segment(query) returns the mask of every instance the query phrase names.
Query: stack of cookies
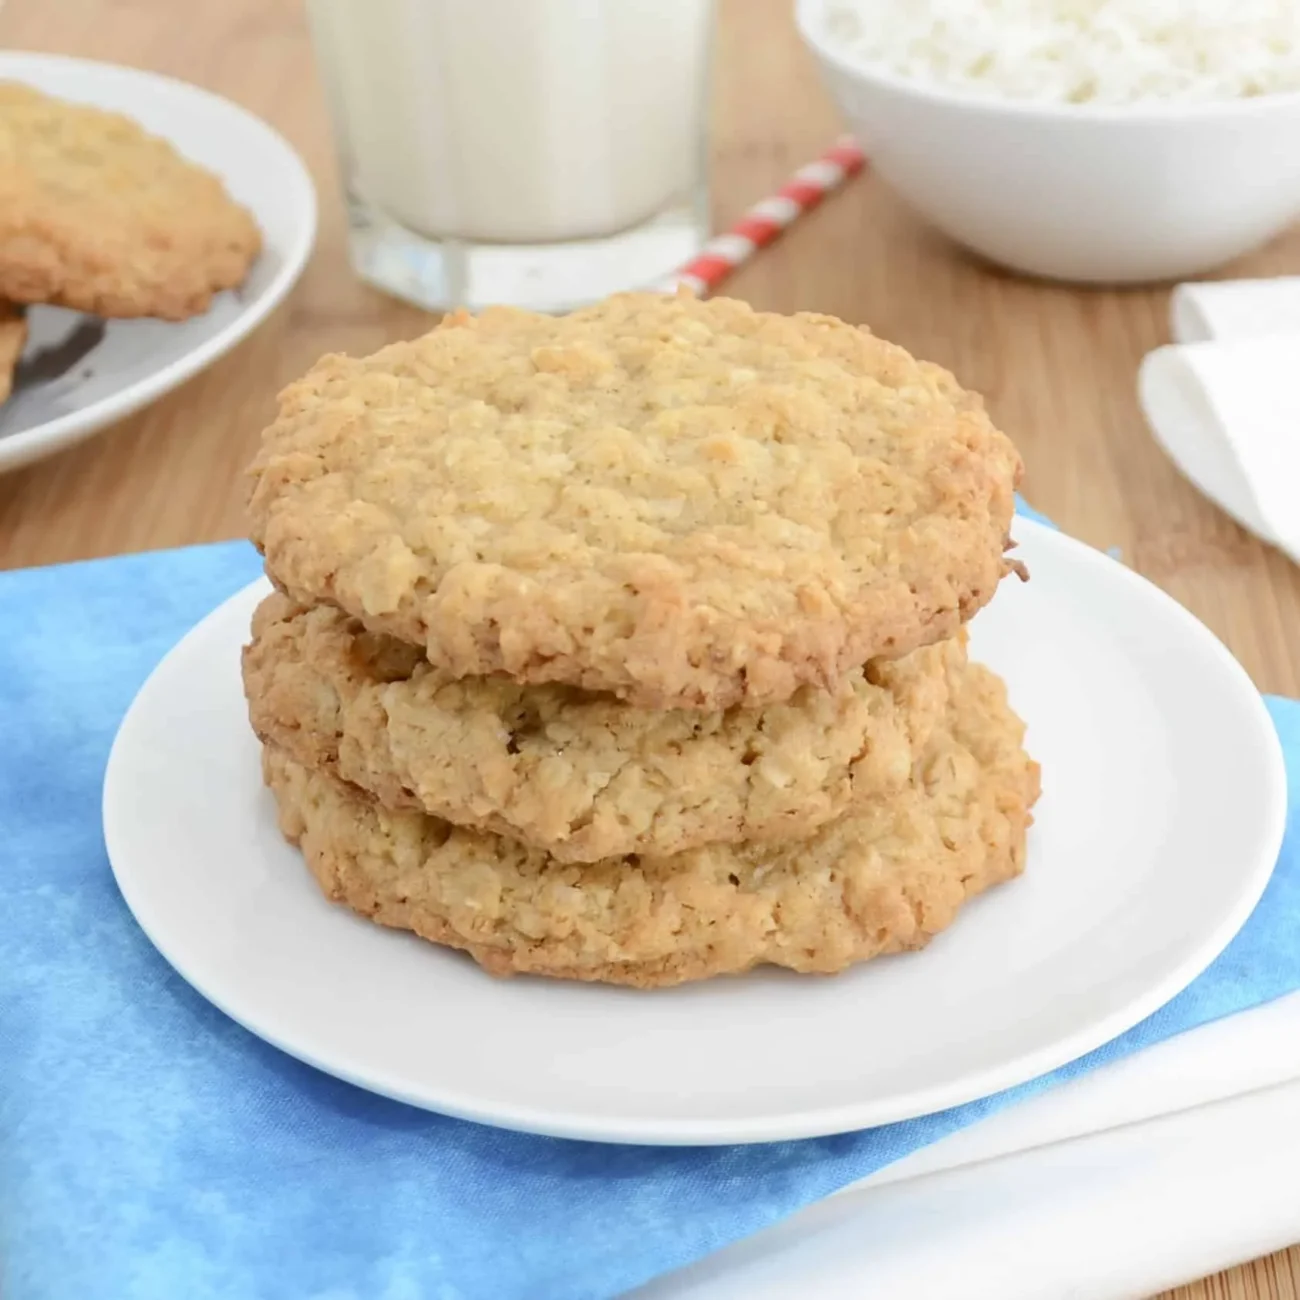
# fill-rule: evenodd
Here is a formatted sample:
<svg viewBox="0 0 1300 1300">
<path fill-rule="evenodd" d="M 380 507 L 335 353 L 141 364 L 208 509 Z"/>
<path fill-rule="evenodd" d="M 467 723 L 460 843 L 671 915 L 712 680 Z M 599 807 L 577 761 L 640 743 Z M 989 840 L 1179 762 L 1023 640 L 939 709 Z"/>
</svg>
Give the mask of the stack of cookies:
<svg viewBox="0 0 1300 1300">
<path fill-rule="evenodd" d="M 358 360 L 329 355 L 286 391 L 253 468 L 252 531 L 277 590 L 258 610 L 243 663 L 247 698 L 282 825 L 328 896 L 379 922 L 467 952 L 486 969 L 654 987 L 772 964 L 829 973 L 883 953 L 920 947 L 972 896 L 1021 872 L 1038 777 L 999 679 L 967 658 L 963 623 L 992 597 L 1003 574 L 1019 456 L 950 375 L 861 330 L 824 316 L 762 314 L 737 301 L 631 294 L 558 319 L 505 309 L 449 317 L 429 335 Z"/>
<path fill-rule="evenodd" d="M 242 283 L 259 251 L 262 237 L 251 214 L 231 199 L 220 180 L 123 115 L 54 98 L 20 82 L 0 81 L 0 354 L 0 402 L 9 397 L 14 371 L 27 338 L 25 304 L 53 304 L 105 317 L 153 316 L 178 322 L 206 310 L 214 294 Z"/>
</svg>

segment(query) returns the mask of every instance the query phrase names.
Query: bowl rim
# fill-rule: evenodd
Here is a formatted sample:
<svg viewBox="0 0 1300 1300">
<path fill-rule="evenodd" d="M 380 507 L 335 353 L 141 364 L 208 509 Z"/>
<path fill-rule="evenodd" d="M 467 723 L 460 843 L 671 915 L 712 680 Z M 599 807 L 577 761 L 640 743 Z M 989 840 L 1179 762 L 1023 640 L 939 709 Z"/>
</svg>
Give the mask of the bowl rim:
<svg viewBox="0 0 1300 1300">
<path fill-rule="evenodd" d="M 1279 110 L 1300 108 L 1300 90 L 1271 93 L 1256 96 L 1194 101 L 1166 100 L 1143 100 L 1125 104 L 1082 104 L 982 94 L 955 87 L 913 79 L 857 59 L 838 48 L 826 37 L 824 21 L 828 0 L 794 0 L 794 21 L 801 38 L 819 59 L 851 77 L 916 101 L 1002 118 L 1034 118 L 1082 123 L 1201 122 L 1208 119 L 1251 118 Z"/>
</svg>

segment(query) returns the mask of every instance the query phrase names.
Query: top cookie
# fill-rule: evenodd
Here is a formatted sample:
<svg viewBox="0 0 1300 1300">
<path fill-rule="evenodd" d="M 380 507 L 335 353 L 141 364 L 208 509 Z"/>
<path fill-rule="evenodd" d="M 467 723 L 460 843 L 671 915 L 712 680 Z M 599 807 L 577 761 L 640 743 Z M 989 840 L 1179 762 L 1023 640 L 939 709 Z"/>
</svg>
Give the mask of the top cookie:
<svg viewBox="0 0 1300 1300">
<path fill-rule="evenodd" d="M 424 338 L 391 346 L 364 360 L 328 355 L 285 393 L 253 467 L 252 534 L 276 583 L 302 604 L 329 600 L 376 630 L 423 645 L 431 663 L 457 676 L 503 672 L 525 682 L 557 681 L 612 692 L 637 706 L 710 708 L 779 702 L 805 684 L 829 688 L 873 656 L 895 656 L 948 636 L 991 597 L 1007 566 L 1003 555 L 1021 463 L 1013 447 L 948 373 L 841 321 L 811 313 L 782 318 L 731 300 L 627 293 L 560 319 L 496 307 L 475 318 L 457 312 Z"/>
<path fill-rule="evenodd" d="M 154 316 L 177 321 L 206 310 L 214 293 L 241 283 L 259 250 L 261 236 L 251 215 L 231 199 L 216 176 L 182 158 L 168 142 L 150 135 L 126 116 L 52 98 L 18 82 L 0 82 L 0 297 L 22 303 L 52 303 L 108 317 Z"/>
</svg>

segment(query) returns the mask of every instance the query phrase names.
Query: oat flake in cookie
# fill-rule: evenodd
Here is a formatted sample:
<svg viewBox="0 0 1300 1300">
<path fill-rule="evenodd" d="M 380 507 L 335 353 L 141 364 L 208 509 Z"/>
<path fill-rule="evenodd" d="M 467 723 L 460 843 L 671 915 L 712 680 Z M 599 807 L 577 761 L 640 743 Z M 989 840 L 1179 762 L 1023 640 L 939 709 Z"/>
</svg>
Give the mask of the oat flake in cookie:
<svg viewBox="0 0 1300 1300">
<path fill-rule="evenodd" d="M 180 156 L 170 143 L 149 134 L 129 117 L 53 98 L 19 82 L 0 82 L 0 297 L 14 302 L 55 304 L 107 317 L 154 316 L 178 321 L 206 310 L 214 293 L 241 284 L 259 250 L 261 237 L 253 217 L 230 197 L 217 177 Z"/>
<path fill-rule="evenodd" d="M 869 804 L 802 841 L 780 846 L 710 846 L 669 857 L 610 858 L 594 864 L 565 864 L 504 838 L 462 829 L 420 813 L 387 811 L 342 782 L 302 766 L 271 745 L 264 750 L 264 768 L 286 836 L 299 845 L 325 895 L 379 922 L 464 951 L 493 974 L 529 973 L 652 988 L 742 971 L 767 962 L 803 972 L 833 973 L 886 953 L 918 948 L 954 920 L 966 900 L 1021 873 L 1031 807 L 1038 794 L 1038 769 L 1020 747 L 1022 729 L 995 674 L 971 665 L 955 685 L 952 704 L 904 793 Z"/>
<path fill-rule="evenodd" d="M 301 604 L 333 602 L 371 628 L 424 646 L 430 662 L 456 676 L 503 672 L 523 682 L 560 682 L 613 693 L 638 706 L 711 708 L 782 701 L 804 684 L 830 689 L 875 656 L 895 656 L 949 636 L 991 597 L 1007 566 L 1003 555 L 1021 463 L 1015 449 L 947 372 L 830 316 L 763 314 L 738 301 L 630 293 L 558 319 L 504 308 L 451 316 L 430 334 L 360 360 L 328 355 L 285 393 L 253 467 L 252 534 L 276 583 Z"/>
<path fill-rule="evenodd" d="M 558 861 L 590 861 L 621 854 L 671 854 L 711 842 L 778 841 L 806 835 L 865 801 L 889 797 L 908 785 L 913 766 L 947 711 L 951 680 L 967 663 L 963 637 L 890 661 L 874 661 L 831 692 L 804 686 L 790 701 L 757 709 L 652 712 L 630 708 L 611 697 L 557 684 L 525 685 L 501 675 L 455 679 L 428 664 L 418 648 L 380 634 L 367 633 L 356 620 L 325 604 L 303 611 L 277 593 L 259 606 L 242 666 L 251 719 L 259 736 L 299 763 L 356 785 L 390 808 L 425 811 L 462 826 L 491 831 L 545 850 Z"/>
</svg>

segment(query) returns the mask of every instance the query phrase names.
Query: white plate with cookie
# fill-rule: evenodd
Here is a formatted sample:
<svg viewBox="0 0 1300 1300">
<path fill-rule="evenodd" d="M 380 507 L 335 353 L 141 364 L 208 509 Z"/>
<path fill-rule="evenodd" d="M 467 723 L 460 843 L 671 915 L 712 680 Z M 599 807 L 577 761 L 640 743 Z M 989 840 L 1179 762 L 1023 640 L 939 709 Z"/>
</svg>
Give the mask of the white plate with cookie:
<svg viewBox="0 0 1300 1300">
<path fill-rule="evenodd" d="M 153 673 L 124 720 L 109 762 L 104 793 L 105 841 L 122 894 L 147 935 L 193 987 L 254 1033 L 314 1066 L 388 1096 L 470 1120 L 572 1138 L 655 1144 L 754 1142 L 833 1134 L 932 1112 L 1018 1084 L 1079 1056 L 1134 1025 L 1188 984 L 1221 952 L 1260 898 L 1281 845 L 1286 795 L 1280 747 L 1257 691 L 1220 642 L 1172 599 L 1104 554 L 1021 518 L 1014 531 L 1033 581 L 1009 584 L 971 623 L 971 655 L 1003 676 L 1044 776 L 1023 875 L 977 898 L 921 952 L 879 958 L 830 977 L 769 969 L 652 991 L 485 973 L 464 956 L 377 925 L 325 900 L 298 852 L 283 840 L 248 720 L 238 661 L 253 611 L 269 590 L 262 582 L 234 597 L 191 632 Z"/>
<path fill-rule="evenodd" d="M 54 143 L 24 153 L 24 170 L 6 194 L 7 219 L 0 226 L 0 360 L 10 392 L 0 408 L 0 471 L 14 469 L 81 441 L 172 390 L 234 347 L 280 303 L 298 279 L 314 244 L 317 206 L 314 188 L 303 161 L 277 132 L 239 106 L 190 84 L 147 72 L 59 56 L 0 51 L 0 132 L 36 134 Z M 83 115 L 27 98 L 27 87 L 59 101 L 123 115 L 172 147 L 168 151 L 130 126 Z M 10 299 L 21 302 L 26 322 L 16 320 Z"/>
</svg>

